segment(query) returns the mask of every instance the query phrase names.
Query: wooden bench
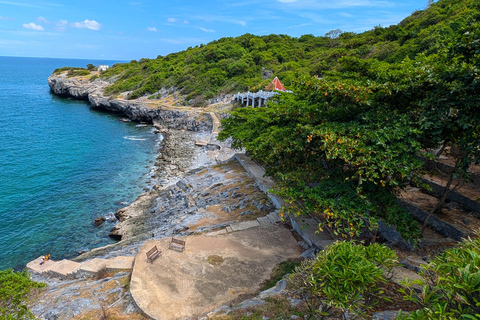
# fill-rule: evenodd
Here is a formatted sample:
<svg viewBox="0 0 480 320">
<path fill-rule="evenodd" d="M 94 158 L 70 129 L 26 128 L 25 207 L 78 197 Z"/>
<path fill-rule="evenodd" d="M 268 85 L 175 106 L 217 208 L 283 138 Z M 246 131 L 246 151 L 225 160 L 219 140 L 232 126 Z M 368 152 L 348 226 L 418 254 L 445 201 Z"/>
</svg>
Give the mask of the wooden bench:
<svg viewBox="0 0 480 320">
<path fill-rule="evenodd" d="M 154 259 L 160 255 L 161 255 L 162 251 L 160 250 L 155 246 L 153 248 L 149 250 L 146 254 L 147 258 L 147 262 L 150 261 L 148 262 L 152 263 Z"/>
<path fill-rule="evenodd" d="M 178 239 L 175 239 L 172 235 L 172 238 L 169 244 L 169 249 L 173 249 L 180 250 L 183 252 L 185 248 L 186 241 Z"/>
</svg>

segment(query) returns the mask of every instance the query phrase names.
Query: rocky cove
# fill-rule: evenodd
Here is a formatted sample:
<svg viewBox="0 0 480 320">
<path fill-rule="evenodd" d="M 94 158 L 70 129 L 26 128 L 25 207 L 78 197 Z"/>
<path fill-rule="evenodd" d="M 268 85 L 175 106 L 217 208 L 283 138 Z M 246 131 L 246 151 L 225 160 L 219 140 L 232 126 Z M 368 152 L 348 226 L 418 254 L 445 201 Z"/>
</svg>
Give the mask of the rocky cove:
<svg viewBox="0 0 480 320">
<path fill-rule="evenodd" d="M 157 151 L 158 155 L 154 167 L 152 181 L 153 188 L 146 188 L 146 192 L 138 197 L 136 201 L 116 213 L 117 223 L 110 233 L 110 237 L 127 242 L 139 240 L 150 236 L 155 230 L 157 237 L 167 236 L 172 234 L 176 234 L 186 227 L 179 227 L 178 220 L 185 213 L 189 214 L 196 213 L 198 208 L 194 208 L 191 204 L 182 209 L 184 190 L 175 184 L 182 184 L 181 180 L 192 176 L 191 171 L 209 167 L 216 164 L 221 159 L 225 160 L 233 157 L 234 153 L 229 147 L 227 143 L 221 143 L 211 136 L 214 122 L 210 113 L 188 107 L 178 108 L 166 105 L 161 105 L 145 99 L 129 100 L 104 96 L 104 90 L 110 83 L 97 78 L 93 82 L 87 77 L 69 77 L 66 72 L 61 73 L 53 73 L 47 80 L 52 93 L 58 96 L 89 101 L 91 107 L 120 113 L 132 121 L 152 124 L 163 137 Z M 162 224 L 162 233 L 153 227 L 159 223 L 152 223 L 152 216 L 158 216 Z M 201 147 L 195 146 L 195 141 L 205 141 L 212 140 L 212 144 Z M 90 256 L 95 252 L 104 250 L 98 248 L 85 256 Z M 206 185 L 213 181 L 201 179 Z M 169 207 L 165 212 L 159 212 L 160 208 L 164 208 Z M 160 205 L 162 197 L 165 203 Z M 102 218 L 95 223 L 102 223 Z M 173 215 L 174 210 L 177 214 Z"/>
<path fill-rule="evenodd" d="M 296 241 L 288 231 L 281 226 L 272 226 L 265 216 L 277 210 L 264 192 L 260 190 L 255 181 L 234 158 L 235 152 L 230 149 L 228 141 L 224 143 L 216 139 L 219 123 L 214 113 L 205 110 L 165 105 L 143 98 L 135 100 L 107 97 L 103 93 L 109 82 L 98 79 L 90 81 L 88 77 L 68 77 L 65 72 L 48 77 L 48 82 L 52 93 L 64 97 L 89 101 L 92 107 L 121 113 L 131 121 L 151 123 L 163 137 L 158 153 L 152 178 L 153 184 L 131 204 L 117 211 L 115 215 L 118 221 L 110 233 L 117 243 L 86 252 L 71 260 L 79 263 L 99 259 L 112 259 L 119 256 L 139 257 L 135 263 L 138 269 L 146 267 L 143 263 L 144 256 L 143 247 L 153 241 L 161 243 L 172 236 L 185 238 L 213 234 L 234 225 L 239 225 L 238 230 L 255 226 L 240 243 L 246 243 L 263 234 L 257 219 L 263 217 L 271 231 L 271 235 L 279 238 L 266 241 L 268 245 L 277 241 L 277 253 L 271 256 L 262 251 L 255 261 L 247 264 L 249 272 L 242 272 L 244 261 L 237 261 L 243 254 L 234 254 L 234 260 L 225 264 L 226 272 L 232 274 L 216 281 L 228 283 L 228 278 L 244 277 L 234 281 L 240 287 L 220 297 L 214 304 L 210 297 L 216 293 L 210 289 L 212 285 L 201 281 L 196 285 L 201 292 L 208 292 L 208 299 L 203 303 L 205 312 L 212 311 L 241 294 L 257 292 L 260 283 L 268 278 L 273 267 L 288 258 L 301 256 L 301 247 L 296 246 Z M 52 276 L 52 274 L 33 274 L 34 279 L 48 284 L 48 288 L 31 307 L 34 314 L 41 319 L 90 319 L 106 310 L 110 313 L 121 315 L 126 319 L 159 318 L 153 314 L 147 314 L 140 299 L 133 298 L 129 290 L 131 273 L 120 272 L 106 275 L 101 279 L 96 275 L 81 273 L 65 277 Z M 287 231 L 292 251 L 284 255 L 280 254 L 286 240 L 283 231 Z M 174 319 L 177 312 L 173 309 L 167 319 Z M 137 286 L 134 292 L 143 291 L 145 286 Z M 196 271 L 184 270 L 183 277 Z M 196 302 L 190 301 L 180 304 L 187 306 Z M 205 240 L 193 241 L 199 245 Z M 234 232 L 238 237 L 242 232 Z M 187 253 L 191 246 L 187 245 Z"/>
</svg>

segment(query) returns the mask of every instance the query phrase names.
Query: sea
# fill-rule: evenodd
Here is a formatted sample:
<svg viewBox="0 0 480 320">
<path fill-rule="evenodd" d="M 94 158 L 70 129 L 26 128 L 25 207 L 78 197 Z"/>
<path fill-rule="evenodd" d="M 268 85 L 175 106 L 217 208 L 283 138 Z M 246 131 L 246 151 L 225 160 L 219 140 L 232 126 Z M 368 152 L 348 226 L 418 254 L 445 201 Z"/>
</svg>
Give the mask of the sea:
<svg viewBox="0 0 480 320">
<path fill-rule="evenodd" d="M 115 242 L 107 236 L 115 222 L 109 220 L 99 227 L 92 224 L 96 217 L 111 216 L 120 208 L 132 203 L 152 182 L 152 171 L 157 152 L 160 136 L 155 134 L 150 126 L 145 127 L 133 122 L 123 122 L 121 114 L 108 113 L 91 107 L 88 102 L 58 97 L 50 92 L 47 79 L 54 69 L 66 66 L 83 67 L 90 63 L 96 65 L 103 64 L 111 66 L 115 61 L 11 57 L 0 57 L 0 270 L 11 268 L 21 270 L 30 261 L 41 255 L 50 254 L 53 260 L 73 258 L 81 252 Z"/>
</svg>

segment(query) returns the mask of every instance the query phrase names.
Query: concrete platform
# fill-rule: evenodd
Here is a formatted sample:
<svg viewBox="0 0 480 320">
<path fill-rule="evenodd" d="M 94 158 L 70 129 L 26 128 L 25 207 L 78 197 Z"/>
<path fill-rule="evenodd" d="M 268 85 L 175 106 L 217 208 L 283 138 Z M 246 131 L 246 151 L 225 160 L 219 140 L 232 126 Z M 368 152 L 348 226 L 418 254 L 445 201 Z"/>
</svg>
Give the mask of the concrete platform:
<svg viewBox="0 0 480 320">
<path fill-rule="evenodd" d="M 136 257 L 119 256 L 108 260 L 106 267 L 109 270 L 132 270 L 135 258 Z"/>
<path fill-rule="evenodd" d="M 168 249 L 168 239 L 147 241 L 138 252 L 131 279 L 130 291 L 135 302 L 144 313 L 154 319 L 170 320 L 177 319 L 195 319 L 230 302 L 241 295 L 255 292 L 263 281 L 269 278 L 273 267 L 290 258 L 298 258 L 302 252 L 291 232 L 281 226 L 271 226 L 259 228 L 252 228 L 216 236 L 196 235 L 187 237 L 186 250 L 182 253 Z M 155 245 L 165 253 L 151 263 L 147 263 L 145 253 Z"/>
<path fill-rule="evenodd" d="M 105 268 L 109 260 L 105 259 L 95 258 L 94 259 L 88 260 L 82 263 L 80 267 L 79 268 L 80 271 L 83 271 L 91 273 L 96 273 Z"/>
</svg>

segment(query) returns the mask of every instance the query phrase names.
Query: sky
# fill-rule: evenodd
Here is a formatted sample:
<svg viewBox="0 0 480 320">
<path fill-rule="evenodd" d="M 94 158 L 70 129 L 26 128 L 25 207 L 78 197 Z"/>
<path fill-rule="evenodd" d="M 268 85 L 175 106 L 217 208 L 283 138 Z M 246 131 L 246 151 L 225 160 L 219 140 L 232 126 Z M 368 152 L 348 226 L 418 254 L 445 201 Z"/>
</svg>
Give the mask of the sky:
<svg viewBox="0 0 480 320">
<path fill-rule="evenodd" d="M 199 0 L 173 1 L 127 0 L 72 0 L 68 1 L 58 0 L 41 1 L 37 0 L 0 0 L 0 56 L 67 58 L 117 60 L 129 61 L 134 59 L 151 58 L 176 52 L 224 37 L 235 37 L 247 33 L 258 35 L 285 34 L 296 37 L 306 34 L 321 36 L 334 29 L 350 32 L 360 33 L 379 25 L 385 27 L 399 22 L 416 10 L 422 10 L 427 6 L 427 0 L 271 0 L 267 1 L 253 0 L 217 0 L 213 1 Z"/>
</svg>

